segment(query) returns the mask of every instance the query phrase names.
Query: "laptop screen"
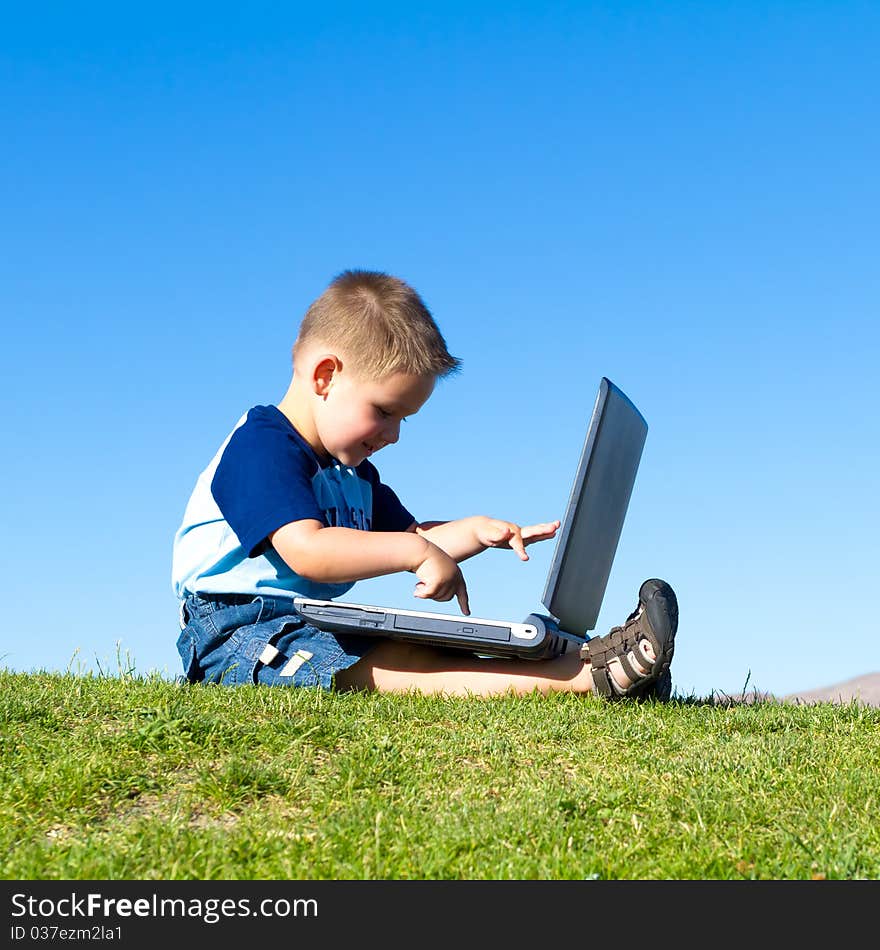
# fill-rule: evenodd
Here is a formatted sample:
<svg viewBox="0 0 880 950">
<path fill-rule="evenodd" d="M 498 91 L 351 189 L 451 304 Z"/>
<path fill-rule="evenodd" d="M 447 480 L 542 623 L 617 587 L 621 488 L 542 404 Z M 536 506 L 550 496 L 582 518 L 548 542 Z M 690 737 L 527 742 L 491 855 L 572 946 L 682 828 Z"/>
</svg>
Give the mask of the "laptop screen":
<svg viewBox="0 0 880 950">
<path fill-rule="evenodd" d="M 561 631 L 582 636 L 596 625 L 640 461 L 648 427 L 640 412 L 620 389 L 603 376 L 601 382 L 548 575 L 542 602 L 559 624 Z"/>
</svg>

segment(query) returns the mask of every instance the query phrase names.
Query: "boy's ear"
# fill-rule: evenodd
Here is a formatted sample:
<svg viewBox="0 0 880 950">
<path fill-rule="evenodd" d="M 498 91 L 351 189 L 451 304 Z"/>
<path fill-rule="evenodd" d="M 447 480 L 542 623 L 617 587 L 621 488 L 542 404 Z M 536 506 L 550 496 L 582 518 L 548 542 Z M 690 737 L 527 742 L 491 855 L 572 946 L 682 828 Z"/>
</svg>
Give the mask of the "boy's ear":
<svg viewBox="0 0 880 950">
<path fill-rule="evenodd" d="M 328 354 L 320 357 L 315 365 L 313 373 L 313 382 L 314 392 L 318 395 L 324 397 L 328 394 L 335 378 L 342 368 L 342 363 L 336 355 Z"/>
</svg>

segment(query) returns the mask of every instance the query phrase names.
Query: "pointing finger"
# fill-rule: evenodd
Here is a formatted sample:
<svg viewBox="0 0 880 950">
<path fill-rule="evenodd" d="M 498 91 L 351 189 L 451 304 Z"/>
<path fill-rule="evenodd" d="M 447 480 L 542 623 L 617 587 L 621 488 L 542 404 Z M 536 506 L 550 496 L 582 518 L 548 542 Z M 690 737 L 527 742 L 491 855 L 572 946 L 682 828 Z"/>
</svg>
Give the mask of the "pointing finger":
<svg viewBox="0 0 880 950">
<path fill-rule="evenodd" d="M 466 586 L 463 579 L 456 592 L 456 594 L 462 614 L 466 616 L 470 614 L 469 601 Z"/>
</svg>

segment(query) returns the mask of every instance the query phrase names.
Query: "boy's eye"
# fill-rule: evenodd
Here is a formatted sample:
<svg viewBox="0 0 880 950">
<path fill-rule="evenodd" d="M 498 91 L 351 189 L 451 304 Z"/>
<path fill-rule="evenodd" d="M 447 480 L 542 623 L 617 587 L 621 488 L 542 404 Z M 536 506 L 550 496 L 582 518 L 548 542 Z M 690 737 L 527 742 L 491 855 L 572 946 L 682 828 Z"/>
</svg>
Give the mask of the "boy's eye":
<svg viewBox="0 0 880 950">
<path fill-rule="evenodd" d="M 377 406 L 376 409 L 379 414 L 384 418 L 390 418 L 396 414 L 393 412 Z M 402 423 L 407 421 L 407 417 L 401 417 L 401 423 Z"/>
</svg>

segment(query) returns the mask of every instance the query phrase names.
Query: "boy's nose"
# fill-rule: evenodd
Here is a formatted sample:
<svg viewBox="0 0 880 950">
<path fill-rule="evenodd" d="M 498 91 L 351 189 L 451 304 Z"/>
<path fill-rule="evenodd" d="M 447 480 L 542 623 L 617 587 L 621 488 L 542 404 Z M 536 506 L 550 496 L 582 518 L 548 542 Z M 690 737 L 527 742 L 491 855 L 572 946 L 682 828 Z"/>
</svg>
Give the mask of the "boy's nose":
<svg viewBox="0 0 880 950">
<path fill-rule="evenodd" d="M 383 431 L 383 440 L 388 444 L 394 444 L 399 440 L 400 424 L 398 423 Z"/>
</svg>

